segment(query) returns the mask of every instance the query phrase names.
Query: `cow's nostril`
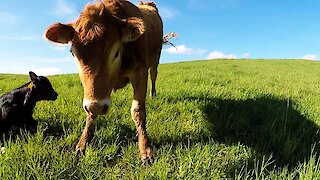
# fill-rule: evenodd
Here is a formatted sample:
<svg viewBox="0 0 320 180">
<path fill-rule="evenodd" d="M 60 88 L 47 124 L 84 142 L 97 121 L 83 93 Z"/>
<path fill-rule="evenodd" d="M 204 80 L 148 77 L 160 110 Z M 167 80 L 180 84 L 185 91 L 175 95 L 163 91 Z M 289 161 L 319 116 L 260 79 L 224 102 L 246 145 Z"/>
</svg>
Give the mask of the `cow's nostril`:
<svg viewBox="0 0 320 180">
<path fill-rule="evenodd" d="M 108 105 L 103 105 L 103 107 L 102 112 L 105 113 L 108 111 L 109 107 Z"/>
<path fill-rule="evenodd" d="M 90 113 L 89 109 L 88 108 L 86 104 L 84 107 L 84 108 L 86 112 L 86 113 Z"/>
<path fill-rule="evenodd" d="M 109 109 L 111 104 L 110 100 L 106 101 L 88 101 L 84 99 L 83 107 L 87 114 L 90 115 L 102 115 L 107 113 Z"/>
</svg>

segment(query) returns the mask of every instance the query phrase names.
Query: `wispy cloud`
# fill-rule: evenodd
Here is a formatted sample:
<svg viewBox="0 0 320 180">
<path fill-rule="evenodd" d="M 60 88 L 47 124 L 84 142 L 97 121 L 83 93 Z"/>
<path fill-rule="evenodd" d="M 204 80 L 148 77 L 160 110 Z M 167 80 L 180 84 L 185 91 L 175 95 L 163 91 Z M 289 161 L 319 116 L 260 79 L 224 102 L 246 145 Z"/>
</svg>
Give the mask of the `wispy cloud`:
<svg viewBox="0 0 320 180">
<path fill-rule="evenodd" d="M 76 18 L 79 13 L 77 12 L 75 4 L 68 2 L 65 0 L 55 0 L 55 4 L 52 11 L 52 15 L 54 15 L 61 18 L 67 18 L 68 20 L 72 20 L 76 19 Z"/>
<path fill-rule="evenodd" d="M 57 51 L 64 51 L 68 48 L 67 47 L 66 45 L 60 45 L 56 44 L 58 45 L 53 44 L 55 45 L 50 45 L 49 48 Z"/>
<path fill-rule="evenodd" d="M 30 70 L 33 71 L 39 75 L 50 75 L 66 73 L 75 73 L 76 71 L 72 58 L 67 56 L 67 57 L 62 58 L 32 57 L 20 57 L 4 58 L 0 58 L 1 59 L 5 59 L 5 60 L 1 62 L 3 66 L 0 66 L 0 73 L 22 74 L 27 74 Z"/>
<path fill-rule="evenodd" d="M 55 67 L 33 67 L 21 66 L 17 65 L 15 66 L 10 68 L 6 68 L 0 67 L 0 71 L 1 73 L 18 74 L 28 74 L 28 73 L 30 70 L 35 72 L 36 74 L 45 76 L 50 75 L 63 74 L 62 69 Z"/>
<path fill-rule="evenodd" d="M 31 61 L 35 63 L 39 62 L 40 63 L 52 64 L 59 63 L 69 62 L 73 62 L 73 58 L 72 60 L 71 56 L 67 56 L 62 58 L 57 58 L 41 57 L 28 57 L 23 59 L 23 61 Z"/>
<path fill-rule="evenodd" d="M 308 60 L 317 60 L 317 56 L 313 54 L 308 54 L 302 57 L 301 58 L 301 59 Z"/>
<path fill-rule="evenodd" d="M 211 51 L 207 57 L 207 59 L 236 59 L 238 58 L 237 55 L 233 54 L 226 54 L 220 51 L 212 51 L 212 53 Z M 247 55 L 249 54 L 244 54 Z"/>
<path fill-rule="evenodd" d="M 239 0 L 209 0 L 205 1 L 201 0 L 188 0 L 188 2 L 187 4 L 190 9 L 200 10 L 204 12 L 215 12 L 220 11 L 226 9 L 230 9 L 234 8 L 238 6 Z"/>
<path fill-rule="evenodd" d="M 58 64 L 63 63 L 72 62 L 74 61 L 72 57 L 71 56 L 66 56 L 61 58 L 51 57 L 12 57 L 10 58 L 0 57 L 0 59 L 6 60 L 6 62 L 7 68 L 12 65 L 16 64 L 17 65 L 26 65 L 28 66 L 34 64 L 45 64 L 50 66 L 54 64 Z M 7 64 L 10 63 L 9 65 Z M 29 62 L 31 63 L 28 63 Z"/>
<path fill-rule="evenodd" d="M 164 52 L 170 53 L 173 54 L 179 54 L 196 55 L 201 55 L 207 51 L 206 49 L 195 49 L 187 47 L 183 44 L 175 47 L 171 47 L 164 50 Z"/>
<path fill-rule="evenodd" d="M 180 11 L 177 10 L 177 9 L 161 6 L 157 7 L 159 8 L 159 12 L 162 18 L 165 19 L 170 19 L 175 17 L 181 14 Z"/>
<path fill-rule="evenodd" d="M 11 13 L 4 12 L 0 12 L 0 23 L 2 24 L 13 25 L 17 24 L 18 18 L 17 16 Z"/>
<path fill-rule="evenodd" d="M 251 53 L 244 53 L 242 56 L 242 58 L 246 58 L 245 59 L 249 58 L 250 54 Z"/>
<path fill-rule="evenodd" d="M 43 39 L 40 37 L 42 36 L 0 36 L 0 40 L 5 40 L 20 41 L 35 41 Z"/>
<path fill-rule="evenodd" d="M 47 76 L 50 75 L 62 74 L 62 69 L 54 67 L 39 67 L 41 68 L 37 68 L 32 71 L 36 72 L 39 75 Z"/>
</svg>

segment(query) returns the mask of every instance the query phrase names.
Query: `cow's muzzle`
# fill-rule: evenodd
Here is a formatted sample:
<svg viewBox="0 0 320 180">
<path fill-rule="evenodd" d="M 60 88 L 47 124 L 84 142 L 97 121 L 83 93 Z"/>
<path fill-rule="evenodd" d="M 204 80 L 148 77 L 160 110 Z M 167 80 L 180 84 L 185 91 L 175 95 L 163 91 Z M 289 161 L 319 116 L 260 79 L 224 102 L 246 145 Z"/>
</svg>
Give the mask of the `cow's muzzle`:
<svg viewBox="0 0 320 180">
<path fill-rule="evenodd" d="M 102 115 L 107 113 L 111 106 L 111 100 L 108 98 L 102 100 L 96 101 L 98 100 L 90 100 L 84 99 L 83 103 L 83 107 L 88 115 Z"/>
</svg>

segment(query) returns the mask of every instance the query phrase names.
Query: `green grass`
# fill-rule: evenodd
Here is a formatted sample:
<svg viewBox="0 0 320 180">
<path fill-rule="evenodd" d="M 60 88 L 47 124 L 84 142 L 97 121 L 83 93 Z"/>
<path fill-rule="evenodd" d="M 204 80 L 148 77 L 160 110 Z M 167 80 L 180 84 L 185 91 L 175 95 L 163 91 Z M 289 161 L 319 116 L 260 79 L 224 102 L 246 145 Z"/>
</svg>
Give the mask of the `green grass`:
<svg viewBox="0 0 320 180">
<path fill-rule="evenodd" d="M 157 83 L 157 99 L 147 99 L 147 130 L 155 152 L 155 163 L 151 166 L 141 166 L 134 123 L 131 119 L 130 108 L 132 97 L 132 87 L 128 86 L 112 95 L 113 106 L 108 115 L 100 116 L 96 121 L 95 136 L 87 149 L 86 155 L 76 159 L 74 149 L 85 123 L 85 114 L 82 108 L 82 87 L 77 75 L 68 75 L 50 76 L 49 78 L 59 95 L 56 101 L 38 103 L 33 116 L 39 122 L 37 134 L 23 133 L 18 137 L 12 137 L 3 144 L 5 152 L 0 154 L 0 179 L 169 179 L 316 179 L 320 178 L 319 140 L 320 104 L 320 63 L 311 61 L 287 60 L 216 60 L 214 61 L 200 61 L 160 65 Z M 28 77 L 20 75 L 0 75 L 0 94 L 8 91 L 28 81 Z"/>
</svg>

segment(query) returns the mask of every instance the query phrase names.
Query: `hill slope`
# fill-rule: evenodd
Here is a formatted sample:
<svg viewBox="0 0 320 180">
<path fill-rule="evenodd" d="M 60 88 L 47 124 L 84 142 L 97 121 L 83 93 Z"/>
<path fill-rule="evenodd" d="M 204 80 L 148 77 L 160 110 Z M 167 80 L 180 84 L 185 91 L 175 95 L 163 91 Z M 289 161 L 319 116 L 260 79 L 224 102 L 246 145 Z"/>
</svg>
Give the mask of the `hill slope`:
<svg viewBox="0 0 320 180">
<path fill-rule="evenodd" d="M 274 179 L 283 178 L 320 178 L 319 169 L 320 165 L 318 156 L 319 152 L 320 96 L 320 64 L 316 62 L 294 60 L 290 61 L 256 60 L 217 60 L 213 61 L 200 61 L 160 65 L 157 86 L 158 95 L 156 99 L 147 98 L 147 130 L 155 151 L 155 163 L 151 166 L 144 167 L 140 165 L 134 124 L 129 113 L 132 97 L 132 88 L 128 86 L 112 95 L 113 106 L 108 115 L 97 118 L 95 137 L 87 150 L 86 156 L 75 159 L 74 149 L 83 128 L 85 115 L 82 109 L 82 87 L 77 75 L 62 75 L 49 77 L 60 97 L 54 102 L 42 102 L 37 105 L 33 117 L 39 121 L 38 132 L 34 134 L 24 134 L 20 137 L 6 141 L 4 153 L 0 154 L 0 177 L 11 179 L 75 179 L 124 178 L 129 179 L 156 178 L 160 179 L 173 178 L 195 179 L 200 178 L 270 178 Z M 0 75 L 0 94 L 19 86 L 28 80 L 28 76 L 16 75 Z"/>
</svg>

